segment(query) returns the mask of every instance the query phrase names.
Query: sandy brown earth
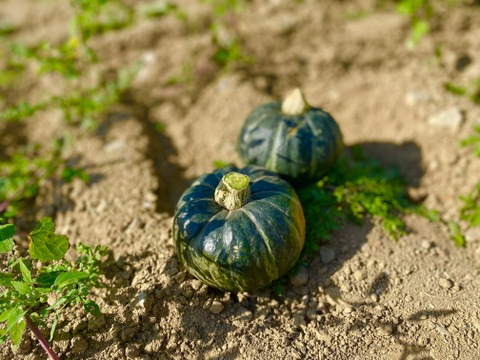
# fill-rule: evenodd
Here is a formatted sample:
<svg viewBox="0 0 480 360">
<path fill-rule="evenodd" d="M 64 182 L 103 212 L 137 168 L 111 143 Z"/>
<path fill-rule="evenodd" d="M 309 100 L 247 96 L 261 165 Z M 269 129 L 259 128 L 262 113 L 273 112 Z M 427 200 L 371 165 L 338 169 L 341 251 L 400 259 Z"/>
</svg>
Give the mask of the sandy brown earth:
<svg viewBox="0 0 480 360">
<path fill-rule="evenodd" d="M 64 359 L 403 359 L 470 360 L 480 359 L 480 229 L 469 230 L 466 248 L 455 248 L 444 225 L 408 215 L 409 234 L 394 243 L 375 221 L 366 221 L 362 227 L 345 224 L 289 285 L 283 298 L 268 290 L 252 294 L 228 294 L 211 289 L 189 276 L 175 258 L 171 232 L 173 209 L 180 195 L 194 178 L 213 169 L 212 160 L 238 161 L 235 151 L 236 138 L 243 121 L 254 106 L 284 96 L 292 87 L 301 86 L 311 104 L 323 107 L 339 121 L 347 147 L 359 143 L 368 155 L 401 170 L 413 195 L 424 200 L 426 206 L 438 209 L 446 221 L 458 215 L 458 195 L 467 193 L 479 179 L 480 161 L 468 150 L 457 145 L 480 120 L 480 109 L 467 99 L 444 92 L 444 82 L 466 83 L 480 79 L 480 8 L 471 1 L 451 9 L 440 7 L 428 34 L 413 51 L 404 44 L 409 35 L 409 20 L 375 1 L 251 0 L 231 22 L 253 62 L 222 71 L 209 60 L 213 50 L 208 32 L 210 8 L 205 4 L 187 0 L 178 2 L 192 20 L 189 26 L 172 17 L 144 20 L 131 27 L 95 38 L 93 44 L 101 60 L 98 69 L 115 69 L 142 58 L 144 65 L 132 87 L 95 133 L 77 141 L 70 156 L 86 169 L 93 180 L 50 188 L 37 200 L 41 215 L 53 215 L 59 231 L 75 242 L 107 245 L 110 250 L 105 287 L 93 294 L 104 315 L 99 319 L 84 315 L 81 309 L 68 310 L 61 319 L 53 347 Z M 15 36 L 23 42 L 64 39 L 70 10 L 56 1 L 3 0 L 0 13 L 21 28 Z M 63 125 L 56 113 L 44 113 L 18 130 L 19 137 L 36 142 L 62 131 Z M 28 333 L 15 356 L 6 345 L 0 347 L 0 359 L 46 359 Z M 31 80 L 29 97 L 55 87 L 55 80 Z M 187 66 L 194 66 L 190 81 L 178 84 L 168 83 Z M 154 131 L 157 122 L 166 124 L 163 133 Z M 441 56 L 435 56 L 435 49 L 441 49 Z"/>
</svg>

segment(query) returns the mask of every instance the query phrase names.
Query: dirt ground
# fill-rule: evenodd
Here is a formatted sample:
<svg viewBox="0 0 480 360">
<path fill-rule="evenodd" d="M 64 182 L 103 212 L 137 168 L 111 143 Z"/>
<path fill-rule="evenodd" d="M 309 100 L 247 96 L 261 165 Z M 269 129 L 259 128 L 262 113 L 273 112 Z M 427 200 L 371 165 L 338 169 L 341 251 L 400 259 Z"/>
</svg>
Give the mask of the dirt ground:
<svg viewBox="0 0 480 360">
<path fill-rule="evenodd" d="M 105 279 L 107 286 L 93 293 L 104 315 L 98 319 L 85 315 L 81 309 L 68 310 L 60 320 L 53 346 L 63 359 L 314 359 L 474 360 L 480 358 L 480 228 L 468 231 L 466 249 L 455 248 L 444 225 L 411 215 L 406 218 L 411 233 L 395 242 L 389 238 L 375 221 L 366 221 L 362 227 L 344 224 L 280 297 L 268 290 L 252 294 L 225 294 L 203 285 L 186 273 L 175 257 L 171 228 L 175 202 L 194 178 L 213 169 L 212 160 L 239 162 L 234 148 L 241 124 L 255 105 L 283 97 L 292 88 L 300 85 L 310 103 L 329 111 L 340 124 L 346 145 L 360 144 L 369 156 L 380 159 L 383 164 L 396 165 L 407 180 L 412 195 L 423 199 L 426 206 L 438 209 L 446 220 L 454 218 L 459 209 L 458 195 L 467 193 L 479 179 L 480 160 L 457 142 L 471 133 L 472 125 L 480 123 L 480 106 L 443 90 L 446 81 L 463 84 L 480 78 L 480 8 L 472 2 L 449 9 L 441 7 L 432 24 L 432 31 L 413 51 L 404 44 L 409 35 L 409 20 L 375 1 L 252 0 L 230 21 L 253 62 L 224 71 L 210 61 L 213 49 L 209 36 L 210 7 L 202 2 L 182 0 L 177 4 L 187 12 L 192 25 L 184 24 L 172 16 L 140 21 L 134 26 L 95 38 L 93 44 L 101 60 L 97 68 L 114 70 L 141 58 L 144 65 L 132 87 L 95 133 L 74 143 L 70 158 L 86 169 L 92 180 L 50 189 L 37 200 L 42 215 L 53 216 L 59 233 L 66 234 L 71 241 L 107 245 L 111 252 Z M 19 26 L 18 40 L 32 44 L 42 39 L 63 40 L 70 13 L 65 1 L 3 0 L 0 14 Z M 45 112 L 18 129 L 18 138 L 40 141 L 62 131 L 63 124 L 57 113 Z M 0 359 L 46 359 L 38 345 L 28 333 L 14 356 L 7 345 L 0 346 Z M 29 97 L 55 87 L 55 80 L 47 77 L 29 84 Z M 191 80 L 181 84 L 168 81 L 192 66 Z M 155 131 L 156 123 L 166 124 L 163 133 Z"/>
</svg>

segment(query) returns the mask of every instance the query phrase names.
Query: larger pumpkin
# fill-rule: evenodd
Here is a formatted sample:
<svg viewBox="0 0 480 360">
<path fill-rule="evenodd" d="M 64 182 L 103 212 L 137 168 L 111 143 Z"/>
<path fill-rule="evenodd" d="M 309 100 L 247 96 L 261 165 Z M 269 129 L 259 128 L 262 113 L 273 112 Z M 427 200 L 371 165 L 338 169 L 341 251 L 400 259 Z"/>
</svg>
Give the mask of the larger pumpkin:
<svg viewBox="0 0 480 360">
<path fill-rule="evenodd" d="M 288 183 L 273 172 L 254 166 L 250 166 L 240 169 L 230 166 L 199 177 L 185 192 L 177 204 L 173 224 L 173 234 L 177 255 L 188 271 L 203 282 L 213 287 L 229 292 L 250 291 L 262 288 L 286 273 L 297 261 L 304 244 L 305 236 L 305 219 L 301 205 L 294 190 Z"/>
<path fill-rule="evenodd" d="M 305 184 L 317 181 L 326 173 L 341 153 L 343 147 L 342 134 L 337 124 L 331 115 L 319 108 L 311 107 L 305 100 L 300 90 L 296 89 L 282 102 L 274 102 L 261 105 L 252 111 L 248 117 L 240 133 L 237 148 L 240 157 L 245 165 L 253 164 L 262 166 L 283 176 L 295 183 Z"/>
</svg>

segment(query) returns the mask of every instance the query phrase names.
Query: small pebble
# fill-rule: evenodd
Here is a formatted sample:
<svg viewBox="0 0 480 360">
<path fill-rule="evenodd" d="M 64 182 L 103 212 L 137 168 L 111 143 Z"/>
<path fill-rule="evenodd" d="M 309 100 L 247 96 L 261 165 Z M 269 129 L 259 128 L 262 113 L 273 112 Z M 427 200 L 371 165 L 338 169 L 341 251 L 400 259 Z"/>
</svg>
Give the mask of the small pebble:
<svg viewBox="0 0 480 360">
<path fill-rule="evenodd" d="M 391 335 L 393 333 L 394 329 L 392 324 L 381 324 L 380 328 L 380 332 L 385 335 Z"/>
<path fill-rule="evenodd" d="M 133 327 L 128 327 L 123 329 L 120 334 L 121 336 L 122 341 L 126 341 L 132 338 L 137 334 L 140 329 L 139 326 L 131 326 Z"/>
<path fill-rule="evenodd" d="M 370 345 L 373 341 L 373 338 L 370 336 L 368 335 L 364 337 L 364 340 L 366 345 Z"/>
<path fill-rule="evenodd" d="M 146 291 L 140 291 L 138 295 L 138 297 L 137 306 L 141 307 L 145 307 L 146 303 L 146 298 L 147 300 L 148 295 Z"/>
<path fill-rule="evenodd" d="M 425 337 L 421 336 L 420 336 L 418 340 L 418 345 L 422 347 L 424 347 L 429 343 L 429 339 Z"/>
<path fill-rule="evenodd" d="M 309 308 L 306 313 L 306 317 L 310 320 L 314 320 L 316 317 L 316 315 L 317 313 L 315 308 Z"/>
<path fill-rule="evenodd" d="M 303 325 L 305 325 L 305 317 L 301 314 L 295 314 L 293 320 L 294 326 L 299 327 Z"/>
<path fill-rule="evenodd" d="M 130 344 L 126 346 L 125 353 L 127 359 L 134 359 L 140 354 L 139 349 L 135 346 Z"/>
<path fill-rule="evenodd" d="M 422 249 L 428 250 L 432 247 L 432 243 L 430 241 L 426 240 L 422 240 L 421 244 L 420 245 Z"/>
<path fill-rule="evenodd" d="M 430 98 L 429 94 L 423 91 L 412 91 L 405 94 L 404 100 L 407 105 L 412 107 L 424 102 L 428 101 Z"/>
<path fill-rule="evenodd" d="M 353 273 L 353 275 L 354 279 L 358 281 L 362 280 L 364 277 L 364 273 L 360 270 L 358 270 Z"/>
<path fill-rule="evenodd" d="M 290 278 L 290 281 L 293 286 L 301 286 L 307 284 L 309 278 L 308 269 L 304 267 L 302 267 L 297 273 Z"/>
<path fill-rule="evenodd" d="M 187 285 L 183 287 L 182 292 L 185 297 L 190 298 L 193 296 L 194 292 L 194 291 L 192 287 L 193 286 Z"/>
<path fill-rule="evenodd" d="M 442 278 L 439 281 L 439 286 L 445 289 L 449 289 L 453 286 L 453 282 L 451 280 Z"/>
<path fill-rule="evenodd" d="M 279 307 L 280 304 L 277 300 L 273 299 L 272 299 L 269 304 L 270 306 L 270 307 L 274 308 L 274 309 Z"/>
<path fill-rule="evenodd" d="M 348 314 L 352 313 L 353 309 L 352 307 L 345 307 L 343 311 L 344 314 Z"/>
<path fill-rule="evenodd" d="M 125 147 L 125 143 L 123 141 L 117 140 L 115 141 L 110 142 L 106 144 L 105 143 L 104 150 L 107 152 L 116 152 L 121 150 Z"/>
<path fill-rule="evenodd" d="M 453 130 L 458 130 L 462 124 L 464 120 L 464 116 L 461 110 L 457 107 L 451 107 L 429 116 L 427 121 L 429 125 L 434 126 L 440 128 L 447 128 Z"/>
<path fill-rule="evenodd" d="M 325 246 L 320 248 L 320 256 L 322 263 L 326 265 L 334 260 L 336 255 L 335 256 L 335 251 L 331 248 L 327 246 Z"/>
<path fill-rule="evenodd" d="M 174 278 L 177 283 L 182 283 L 184 280 L 186 276 L 186 271 L 182 271 L 178 273 L 177 273 Z"/>
<path fill-rule="evenodd" d="M 154 354 L 159 352 L 161 348 L 162 343 L 158 339 L 151 341 L 145 345 L 144 350 L 147 354 Z M 172 346 L 172 344 L 168 343 L 170 344 L 167 344 L 167 352 Z"/>
<path fill-rule="evenodd" d="M 465 240 L 468 242 L 480 242 L 480 228 L 479 226 L 468 229 L 465 233 Z"/>
<path fill-rule="evenodd" d="M 209 309 L 213 314 L 218 314 L 223 311 L 224 307 L 224 305 L 220 302 L 218 300 L 214 300 L 212 303 L 212 304 Z"/>
<path fill-rule="evenodd" d="M 106 321 L 104 315 L 101 315 L 97 317 L 94 317 L 88 320 L 88 330 L 93 331 L 97 331 L 101 328 L 106 324 Z"/>
<path fill-rule="evenodd" d="M 248 321 L 252 320 L 253 316 L 253 313 L 249 310 L 242 306 L 241 305 L 236 314 L 235 320 L 244 321 Z"/>
<path fill-rule="evenodd" d="M 201 281 L 197 280 L 192 280 L 191 283 L 191 287 L 196 291 L 198 291 L 201 287 L 203 285 Z"/>
<path fill-rule="evenodd" d="M 88 342 L 81 336 L 77 336 L 71 339 L 71 351 L 76 354 L 81 354 L 85 352 L 88 347 Z"/>
</svg>

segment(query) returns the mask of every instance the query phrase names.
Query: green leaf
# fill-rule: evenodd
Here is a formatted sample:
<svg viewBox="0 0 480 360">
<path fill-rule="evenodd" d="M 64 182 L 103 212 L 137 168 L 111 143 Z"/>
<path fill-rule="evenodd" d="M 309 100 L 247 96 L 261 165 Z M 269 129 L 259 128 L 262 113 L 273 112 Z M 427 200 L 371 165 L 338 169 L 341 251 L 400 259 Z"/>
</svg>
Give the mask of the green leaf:
<svg viewBox="0 0 480 360">
<path fill-rule="evenodd" d="M 11 284 L 17 292 L 18 291 L 21 295 L 25 295 L 31 292 L 31 289 L 29 285 L 23 282 L 13 281 L 11 281 Z"/>
<path fill-rule="evenodd" d="M 22 259 L 19 259 L 18 264 L 19 264 L 23 279 L 26 282 L 24 283 L 31 284 L 32 282 L 31 273 L 30 271 Z"/>
<path fill-rule="evenodd" d="M 26 324 L 25 320 L 22 318 L 17 322 L 12 324 L 11 328 L 10 329 L 10 338 L 12 342 L 13 346 L 13 351 L 15 351 L 19 344 L 21 340 Z"/>
<path fill-rule="evenodd" d="M 0 322 L 4 322 L 7 321 L 7 327 L 5 330 L 6 332 L 10 332 L 11 327 L 16 323 L 18 323 L 27 312 L 23 310 L 18 306 L 7 309 L 0 315 Z"/>
<path fill-rule="evenodd" d="M 412 41 L 414 45 L 418 44 L 422 37 L 429 33 L 430 29 L 429 24 L 428 22 L 424 20 L 420 20 L 420 21 L 414 23 L 412 31 L 411 40 Z"/>
<path fill-rule="evenodd" d="M 58 310 L 55 313 L 54 320 L 52 326 L 50 330 L 50 334 L 49 341 L 51 341 L 53 340 L 55 331 L 58 324 L 58 317 L 60 309 L 56 309 Z"/>
<path fill-rule="evenodd" d="M 5 322 L 9 318 L 11 314 L 15 309 L 16 308 L 9 308 L 0 313 L 0 322 Z"/>
<path fill-rule="evenodd" d="M 61 176 L 62 180 L 68 183 L 72 182 L 74 178 L 76 178 L 80 179 L 85 182 L 88 182 L 89 178 L 89 177 L 85 170 L 77 168 L 75 168 L 67 166 L 62 171 Z"/>
<path fill-rule="evenodd" d="M 22 317 L 28 312 L 23 310 L 19 307 L 9 309 L 7 316 L 7 325 L 6 332 L 10 334 L 10 337 L 15 348 L 18 345 L 21 339 L 21 336 L 25 327 L 25 322 Z"/>
<path fill-rule="evenodd" d="M 70 271 L 68 272 L 64 272 L 57 277 L 54 284 L 60 290 L 82 279 L 90 277 L 88 276 L 90 275 L 86 272 L 80 271 Z"/>
<path fill-rule="evenodd" d="M 53 309 L 59 308 L 60 306 L 64 307 L 67 306 L 70 300 L 68 296 L 67 297 L 68 293 L 66 296 L 63 296 L 59 298 L 56 302 L 47 308 L 42 310 L 46 313 L 47 313 Z"/>
<path fill-rule="evenodd" d="M 57 278 L 63 271 L 45 271 L 40 273 L 35 282 L 39 287 L 42 287 L 47 288 L 52 287 L 55 282 Z"/>
<path fill-rule="evenodd" d="M 212 163 L 215 168 L 221 168 L 226 167 L 232 165 L 232 163 L 227 161 L 221 160 L 214 160 L 213 163 Z"/>
<path fill-rule="evenodd" d="M 54 234 L 54 224 L 51 218 L 46 217 L 41 219 L 33 231 L 29 234 L 30 244 L 29 250 L 32 258 L 45 261 L 59 260 L 63 258 L 69 247 L 68 237 L 61 235 Z"/>
<path fill-rule="evenodd" d="M 12 274 L 0 272 L 0 286 L 4 286 L 7 287 L 11 285 L 11 281 L 14 279 L 14 275 Z"/>
<path fill-rule="evenodd" d="M 10 252 L 13 248 L 14 245 L 13 236 L 15 233 L 15 229 L 13 225 L 14 224 L 3 224 L 5 225 L 0 225 L 0 253 L 5 253 Z"/>
<path fill-rule="evenodd" d="M 98 317 L 101 315 L 101 312 L 99 307 L 98 304 L 91 300 L 84 300 L 83 303 L 85 311 L 92 314 Z"/>
<path fill-rule="evenodd" d="M 462 233 L 461 233 L 459 225 L 455 222 L 453 221 L 449 221 L 448 224 L 449 229 L 451 234 L 450 239 L 454 241 L 456 245 L 456 246 L 461 247 L 465 246 L 465 239 Z"/>
</svg>

